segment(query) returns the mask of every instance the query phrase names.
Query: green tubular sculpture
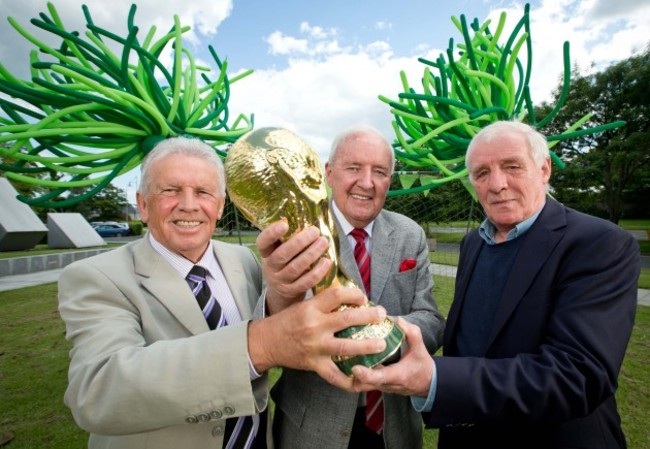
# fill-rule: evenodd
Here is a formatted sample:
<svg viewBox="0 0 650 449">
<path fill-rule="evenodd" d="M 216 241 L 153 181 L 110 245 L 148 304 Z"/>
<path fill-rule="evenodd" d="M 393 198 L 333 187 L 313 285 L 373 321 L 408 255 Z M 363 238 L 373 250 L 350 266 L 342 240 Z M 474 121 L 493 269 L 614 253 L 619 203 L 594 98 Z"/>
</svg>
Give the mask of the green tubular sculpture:
<svg viewBox="0 0 650 449">
<path fill-rule="evenodd" d="M 223 158 L 226 152 L 217 148 L 233 142 L 253 128 L 253 116 L 240 115 L 229 125 L 228 104 L 231 84 L 251 74 L 251 69 L 235 77 L 227 77 L 227 61 L 221 61 L 211 46 L 209 51 L 219 70 L 215 80 L 210 77 L 210 68 L 198 66 L 190 50 L 184 46 L 182 36 L 191 28 L 182 26 L 176 16 L 170 31 L 160 38 L 155 38 L 156 28 L 152 26 L 142 42 L 138 39 L 139 28 L 134 23 L 136 4 L 131 6 L 128 16 L 126 38 L 95 25 L 87 7 L 82 5 L 87 30 L 84 34 L 66 29 L 53 4 L 48 2 L 48 11 L 31 20 L 31 24 L 57 38 L 59 45 L 53 47 L 38 39 L 9 16 L 8 21 L 16 31 L 36 47 L 30 54 L 31 81 L 20 80 L 0 64 L 0 107 L 5 114 L 0 116 L 0 168 L 8 178 L 44 187 L 50 191 L 36 198 L 18 197 L 26 204 L 50 208 L 66 207 L 84 200 L 98 192 L 116 177 L 135 168 L 158 141 L 171 136 L 190 135 L 210 143 Z M 173 68 L 169 71 L 158 59 L 166 48 L 170 48 L 173 56 Z M 74 196 L 69 189 L 90 186 L 85 193 Z M 44 173 L 56 173 L 53 177 L 40 177 Z"/>
<path fill-rule="evenodd" d="M 502 13 L 495 30 L 491 33 L 489 20 L 480 26 L 476 18 L 469 27 L 464 15 L 451 19 L 462 35 L 462 42 L 457 45 L 457 57 L 454 51 L 454 40 L 450 39 L 448 50 L 435 61 L 418 58 L 425 66 L 422 78 L 422 92 L 418 93 L 409 84 L 404 71 L 400 73 L 403 89 L 396 101 L 380 94 L 379 99 L 390 107 L 396 139 L 394 144 L 396 157 L 408 168 L 425 168 L 438 175 L 432 180 L 430 175 L 426 184 L 406 189 L 389 191 L 390 196 L 428 190 L 458 178 L 468 187 L 465 154 L 470 140 L 483 127 L 497 120 L 524 120 L 540 130 L 556 116 L 566 101 L 570 85 L 570 71 L 569 42 L 564 43 L 564 80 L 561 93 L 553 109 L 546 117 L 538 119 L 535 115 L 529 87 L 532 64 L 532 45 L 528 3 L 523 15 L 504 44 L 500 42 L 507 15 Z M 624 125 L 623 120 L 585 129 L 579 128 L 591 118 L 587 114 L 561 134 L 547 136 L 551 158 L 557 166 L 564 169 L 564 164 L 552 150 L 558 141 L 615 128 Z M 527 55 L 525 67 L 518 56 L 525 50 Z"/>
</svg>

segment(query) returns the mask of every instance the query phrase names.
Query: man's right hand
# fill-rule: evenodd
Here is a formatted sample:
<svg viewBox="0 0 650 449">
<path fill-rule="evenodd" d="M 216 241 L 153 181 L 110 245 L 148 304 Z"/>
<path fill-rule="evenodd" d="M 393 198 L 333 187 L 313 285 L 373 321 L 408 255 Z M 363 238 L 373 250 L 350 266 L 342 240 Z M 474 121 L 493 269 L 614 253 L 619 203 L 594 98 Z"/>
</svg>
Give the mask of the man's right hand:
<svg viewBox="0 0 650 449">
<path fill-rule="evenodd" d="M 348 338 L 337 338 L 334 333 L 351 326 L 382 322 L 386 316 L 386 311 L 381 307 L 360 307 L 367 304 L 367 300 L 362 291 L 356 288 L 338 287 L 324 289 L 312 298 L 296 303 L 280 312 L 263 319 L 250 322 L 248 330 L 248 349 L 251 360 L 257 372 L 263 372 L 275 366 L 314 371 L 331 384 L 351 391 L 353 379 L 345 375 L 333 362 L 332 356 L 338 355 L 348 356 L 379 353 L 384 350 L 387 343 L 382 339 L 355 340 Z M 342 305 L 350 305 L 354 306 L 341 311 L 337 310 Z"/>
<path fill-rule="evenodd" d="M 326 238 L 321 236 L 317 228 L 312 226 L 297 232 L 284 242 L 281 241 L 289 230 L 289 225 L 284 219 L 270 225 L 261 232 L 257 239 L 256 244 L 262 259 L 262 268 L 264 277 L 267 283 L 266 302 L 267 316 L 278 312 L 295 303 L 303 300 L 306 292 L 324 278 L 333 263 L 328 259 L 321 257 L 329 247 L 329 243 Z"/>
</svg>

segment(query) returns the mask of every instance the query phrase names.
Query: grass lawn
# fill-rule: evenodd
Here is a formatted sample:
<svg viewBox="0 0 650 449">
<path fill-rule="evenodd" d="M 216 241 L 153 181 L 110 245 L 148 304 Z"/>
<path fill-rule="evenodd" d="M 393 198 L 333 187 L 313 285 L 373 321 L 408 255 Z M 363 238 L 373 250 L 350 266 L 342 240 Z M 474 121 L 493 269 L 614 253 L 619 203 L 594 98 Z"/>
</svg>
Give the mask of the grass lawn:
<svg viewBox="0 0 650 449">
<path fill-rule="evenodd" d="M 0 293 L 0 418 L 0 441 L 6 436 L 12 435 L 13 439 L 7 447 L 11 449 L 81 449 L 87 446 L 87 434 L 77 427 L 62 399 L 67 382 L 68 353 L 69 345 L 64 338 L 64 325 L 58 316 L 55 283 Z M 650 432 L 647 427 L 647 416 L 650 412 L 650 307 L 639 306 L 632 337 L 619 378 L 618 402 L 629 448 L 650 449 Z M 435 296 L 441 313 L 447 315 L 453 294 L 453 278 L 435 276 Z M 457 266 L 458 252 L 431 252 L 431 262 Z M 39 245 L 32 250 L 17 252 L 0 252 L 0 258 L 42 254 L 62 251 L 49 249 L 46 245 Z M 436 448 L 437 430 L 424 430 L 424 449 Z M 639 288 L 650 288 L 650 269 L 643 268 L 639 282 Z M 460 241 L 461 234 L 438 234 L 438 242 L 452 243 Z M 628 229 L 650 229 L 650 221 L 621 224 Z M 255 236 L 242 236 L 242 242 L 255 250 Z M 650 254 L 650 241 L 640 241 L 642 254 Z M 239 244 L 239 237 L 233 236 L 218 238 Z M 276 369 L 271 372 L 272 379 L 276 379 L 281 370 Z"/>
<path fill-rule="evenodd" d="M 56 299 L 56 283 L 25 288 L 0 293 L 0 394 L 2 409 L 0 416 L 0 440 L 3 435 L 11 434 L 15 437 L 7 447 L 11 449 L 80 449 L 86 447 L 87 434 L 76 426 L 62 400 L 67 381 L 68 354 L 69 346 L 64 337 L 64 325 L 58 315 Z M 620 376 L 618 399 L 624 427 L 630 448 L 641 449 L 650 449 L 650 432 L 647 426 L 647 416 L 650 411 L 650 306 L 637 308 L 637 317 L 633 334 Z M 453 283 L 450 278 L 436 278 L 436 299 L 441 312 L 446 315 L 451 302 Z M 435 449 L 437 434 L 436 430 L 426 430 L 424 448 Z M 277 377 L 279 370 L 274 370 L 273 377 Z"/>
</svg>

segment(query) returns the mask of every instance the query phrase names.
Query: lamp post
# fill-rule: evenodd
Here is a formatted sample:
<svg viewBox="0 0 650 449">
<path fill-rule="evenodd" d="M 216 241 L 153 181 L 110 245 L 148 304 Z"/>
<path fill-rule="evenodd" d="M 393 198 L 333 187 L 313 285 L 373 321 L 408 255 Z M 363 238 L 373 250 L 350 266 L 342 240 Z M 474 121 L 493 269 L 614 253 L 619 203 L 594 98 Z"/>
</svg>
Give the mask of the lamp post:
<svg viewBox="0 0 650 449">
<path fill-rule="evenodd" d="M 139 179 L 137 175 L 127 184 L 126 195 L 127 202 L 126 209 L 126 214 L 127 220 L 126 218 L 127 223 L 129 221 L 128 216 L 128 212 L 130 204 L 128 194 L 128 189 L 133 187 L 136 193 L 139 185 L 138 183 Z"/>
</svg>

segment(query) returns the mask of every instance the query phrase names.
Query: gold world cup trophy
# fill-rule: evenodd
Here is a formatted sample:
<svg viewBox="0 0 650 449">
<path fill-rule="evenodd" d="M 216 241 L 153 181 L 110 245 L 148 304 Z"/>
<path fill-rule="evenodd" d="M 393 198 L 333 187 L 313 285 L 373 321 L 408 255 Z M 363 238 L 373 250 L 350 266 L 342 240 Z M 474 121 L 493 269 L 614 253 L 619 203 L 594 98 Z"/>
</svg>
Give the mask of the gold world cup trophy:
<svg viewBox="0 0 650 449">
<path fill-rule="evenodd" d="M 225 162 L 226 184 L 230 198 L 247 219 L 257 227 L 263 229 L 277 220 L 286 219 L 289 225 L 289 231 L 285 239 L 294 233 L 311 225 L 316 226 L 329 241 L 329 249 L 323 256 L 332 260 L 332 267 L 326 276 L 314 288 L 315 294 L 327 287 L 346 287 L 359 288 L 343 270 L 339 260 L 338 232 L 331 214 L 321 166 L 316 153 L 312 148 L 290 131 L 280 128 L 267 127 L 251 131 L 239 138 L 229 150 Z M 386 349 L 378 354 L 332 357 L 340 370 L 350 376 L 353 365 L 373 367 L 385 361 L 398 350 L 404 338 L 403 332 L 389 317 L 382 322 L 350 327 L 337 333 L 336 337 L 358 339 L 383 338 L 386 342 Z M 352 306 L 341 306 L 340 310 Z M 375 306 L 370 301 L 367 306 Z"/>
</svg>

